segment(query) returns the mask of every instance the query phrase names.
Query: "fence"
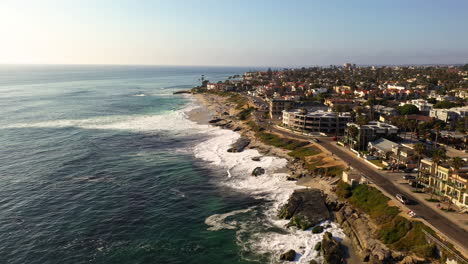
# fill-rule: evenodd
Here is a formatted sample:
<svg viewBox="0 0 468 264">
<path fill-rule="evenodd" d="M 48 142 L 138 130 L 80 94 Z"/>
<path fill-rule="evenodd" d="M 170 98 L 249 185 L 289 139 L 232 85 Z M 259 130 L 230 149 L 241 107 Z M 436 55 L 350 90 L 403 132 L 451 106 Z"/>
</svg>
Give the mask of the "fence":
<svg viewBox="0 0 468 264">
<path fill-rule="evenodd" d="M 459 254 L 455 252 L 451 249 L 447 247 L 444 243 L 437 238 L 431 235 L 431 234 L 424 230 L 422 230 L 424 234 L 425 234 L 427 239 L 432 241 L 445 250 L 450 253 L 457 262 L 461 264 L 468 264 L 464 257 L 460 256 Z"/>
</svg>

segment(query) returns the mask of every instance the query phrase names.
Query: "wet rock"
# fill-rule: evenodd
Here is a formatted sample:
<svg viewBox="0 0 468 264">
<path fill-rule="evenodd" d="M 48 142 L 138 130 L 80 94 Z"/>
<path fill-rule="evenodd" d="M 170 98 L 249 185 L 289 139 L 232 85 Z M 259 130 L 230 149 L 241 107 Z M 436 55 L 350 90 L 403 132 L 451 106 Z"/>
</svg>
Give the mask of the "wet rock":
<svg viewBox="0 0 468 264">
<path fill-rule="evenodd" d="M 249 145 L 251 141 L 249 139 L 241 137 L 234 143 L 230 146 L 232 147 L 227 150 L 229 152 L 241 152 Z"/>
<path fill-rule="evenodd" d="M 333 238 L 331 233 L 330 232 L 326 232 L 322 240 L 321 247 L 321 251 L 323 255 L 324 259 L 324 263 L 331 264 L 339 264 L 344 263 L 343 260 L 343 252 L 340 243 L 334 239 Z"/>
<path fill-rule="evenodd" d="M 293 261 L 295 260 L 296 252 L 292 249 L 280 255 L 280 260 L 289 261 Z"/>
<path fill-rule="evenodd" d="M 278 217 L 285 219 L 291 219 L 287 226 L 296 226 L 304 230 L 316 225 L 325 220 L 329 219 L 330 215 L 328 210 L 325 204 L 321 189 L 303 189 L 294 191 L 288 200 L 288 202 L 279 210 Z"/>
<path fill-rule="evenodd" d="M 326 198 L 326 204 L 329 209 L 329 210 L 334 211 L 338 211 L 343 207 L 345 203 L 339 200 L 335 197 L 333 197 L 330 195 L 329 194 Z"/>
<path fill-rule="evenodd" d="M 314 228 L 313 226 L 312 233 L 314 234 L 318 234 L 323 232 L 324 228 L 323 226 L 315 226 Z"/>
<path fill-rule="evenodd" d="M 225 119 L 217 118 L 215 118 L 209 121 L 208 122 L 208 123 L 213 124 L 217 123 Z"/>
<path fill-rule="evenodd" d="M 252 172 L 253 177 L 254 176 L 258 176 L 261 175 L 265 173 L 265 169 L 264 169 L 260 167 L 256 167 Z"/>
</svg>

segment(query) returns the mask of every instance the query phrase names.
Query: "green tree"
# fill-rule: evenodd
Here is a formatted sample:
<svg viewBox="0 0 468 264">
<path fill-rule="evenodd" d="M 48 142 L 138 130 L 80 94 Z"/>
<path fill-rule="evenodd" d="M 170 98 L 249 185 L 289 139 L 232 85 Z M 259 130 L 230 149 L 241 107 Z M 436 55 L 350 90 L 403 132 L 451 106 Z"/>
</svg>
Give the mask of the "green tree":
<svg viewBox="0 0 468 264">
<path fill-rule="evenodd" d="M 398 112 L 402 115 L 406 115 L 417 114 L 419 113 L 419 109 L 414 105 L 410 104 L 405 104 L 405 105 L 397 107 Z"/>
<path fill-rule="evenodd" d="M 350 140 L 351 141 L 354 142 L 354 141 L 358 141 L 357 138 L 359 134 L 359 130 L 356 126 L 352 125 L 351 125 L 347 127 L 348 133 L 348 144 Z M 354 148 L 354 144 L 352 144 L 352 148 Z"/>
<path fill-rule="evenodd" d="M 438 166 L 442 163 L 445 162 L 448 158 L 446 154 L 446 149 L 442 148 L 435 148 L 432 152 L 432 160 L 435 165 L 435 169 L 434 171 L 436 174 L 438 170 Z M 435 191 L 436 183 L 434 183 L 433 189 L 430 199 L 432 199 Z"/>
<path fill-rule="evenodd" d="M 446 109 L 456 107 L 460 105 L 456 103 L 455 103 L 445 100 L 444 101 L 436 102 L 438 103 L 434 104 L 433 108 L 441 108 Z"/>
<path fill-rule="evenodd" d="M 369 123 L 369 118 L 366 116 L 358 116 L 356 120 L 356 125 L 357 123 L 360 127 L 361 126 L 365 125 Z"/>
<path fill-rule="evenodd" d="M 464 161 L 461 157 L 453 157 L 450 161 L 450 163 L 452 167 L 453 168 L 455 173 L 457 174 L 459 173 L 459 169 L 463 167 L 465 162 Z M 447 209 L 449 211 L 452 204 L 452 200 L 453 199 L 449 198 L 449 205 Z"/>
<path fill-rule="evenodd" d="M 426 151 L 427 150 L 426 146 L 422 143 L 416 143 L 414 146 L 414 150 L 418 158 L 417 169 L 418 167 L 418 173 L 417 177 L 418 181 L 418 186 L 420 185 L 421 169 L 420 170 L 421 160 L 423 155 Z"/>
<path fill-rule="evenodd" d="M 459 169 L 463 167 L 465 162 L 461 157 L 453 157 L 450 162 L 450 163 L 453 168 L 456 174 L 457 173 L 458 175 Z"/>
</svg>

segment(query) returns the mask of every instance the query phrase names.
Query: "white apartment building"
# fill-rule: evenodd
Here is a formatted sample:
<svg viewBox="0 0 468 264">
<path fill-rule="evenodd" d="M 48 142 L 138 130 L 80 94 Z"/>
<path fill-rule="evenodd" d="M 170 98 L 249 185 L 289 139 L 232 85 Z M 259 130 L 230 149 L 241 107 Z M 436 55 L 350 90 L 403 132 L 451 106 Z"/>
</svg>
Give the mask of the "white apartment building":
<svg viewBox="0 0 468 264">
<path fill-rule="evenodd" d="M 291 129 L 309 132 L 335 133 L 344 131 L 347 123 L 351 121 L 351 117 L 350 113 L 340 113 L 328 112 L 321 110 L 310 112 L 305 109 L 295 109 L 287 111 L 288 110 L 283 111 L 283 125 Z"/>
</svg>

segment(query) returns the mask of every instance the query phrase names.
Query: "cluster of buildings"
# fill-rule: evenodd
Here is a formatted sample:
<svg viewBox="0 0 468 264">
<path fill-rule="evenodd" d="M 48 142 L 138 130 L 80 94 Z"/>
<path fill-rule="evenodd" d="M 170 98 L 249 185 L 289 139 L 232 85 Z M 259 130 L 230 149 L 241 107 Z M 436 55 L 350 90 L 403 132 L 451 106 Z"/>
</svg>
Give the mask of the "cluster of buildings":
<svg viewBox="0 0 468 264">
<path fill-rule="evenodd" d="M 245 93 L 263 103 L 260 109 L 267 111 L 270 121 L 288 129 L 304 133 L 323 133 L 339 138 L 341 143 L 348 146 L 365 157 L 376 158 L 385 166 L 392 168 L 418 169 L 418 164 L 421 164 L 422 185 L 453 200 L 457 205 L 468 206 L 467 187 L 468 167 L 453 169 L 448 163 L 434 164 L 429 158 L 423 158 L 422 163 L 414 148 L 414 143 L 423 139 L 428 153 L 435 147 L 434 140 L 438 143 L 453 144 L 464 152 L 468 144 L 468 103 L 468 68 L 464 67 L 358 67 L 353 64 L 347 63 L 342 66 L 318 67 L 273 71 L 247 72 L 241 78 L 228 80 L 222 83 L 207 83 L 206 89 L 214 91 L 231 91 Z M 401 138 L 402 132 L 406 133 L 409 129 L 414 139 L 407 142 Z M 425 130 L 420 134 L 416 133 L 420 126 Z M 427 141 L 427 130 L 432 138 Z M 412 109 L 403 114 L 404 109 Z M 398 123 L 395 117 L 400 117 Z"/>
<path fill-rule="evenodd" d="M 465 162 L 464 166 L 460 168 L 454 168 L 448 161 L 441 164 L 436 164 L 430 159 L 424 159 L 421 161 L 420 174 L 421 176 L 419 181 L 424 187 L 428 188 L 438 195 L 441 196 L 446 197 L 453 203 L 462 208 L 468 208 L 468 164 Z"/>
</svg>

